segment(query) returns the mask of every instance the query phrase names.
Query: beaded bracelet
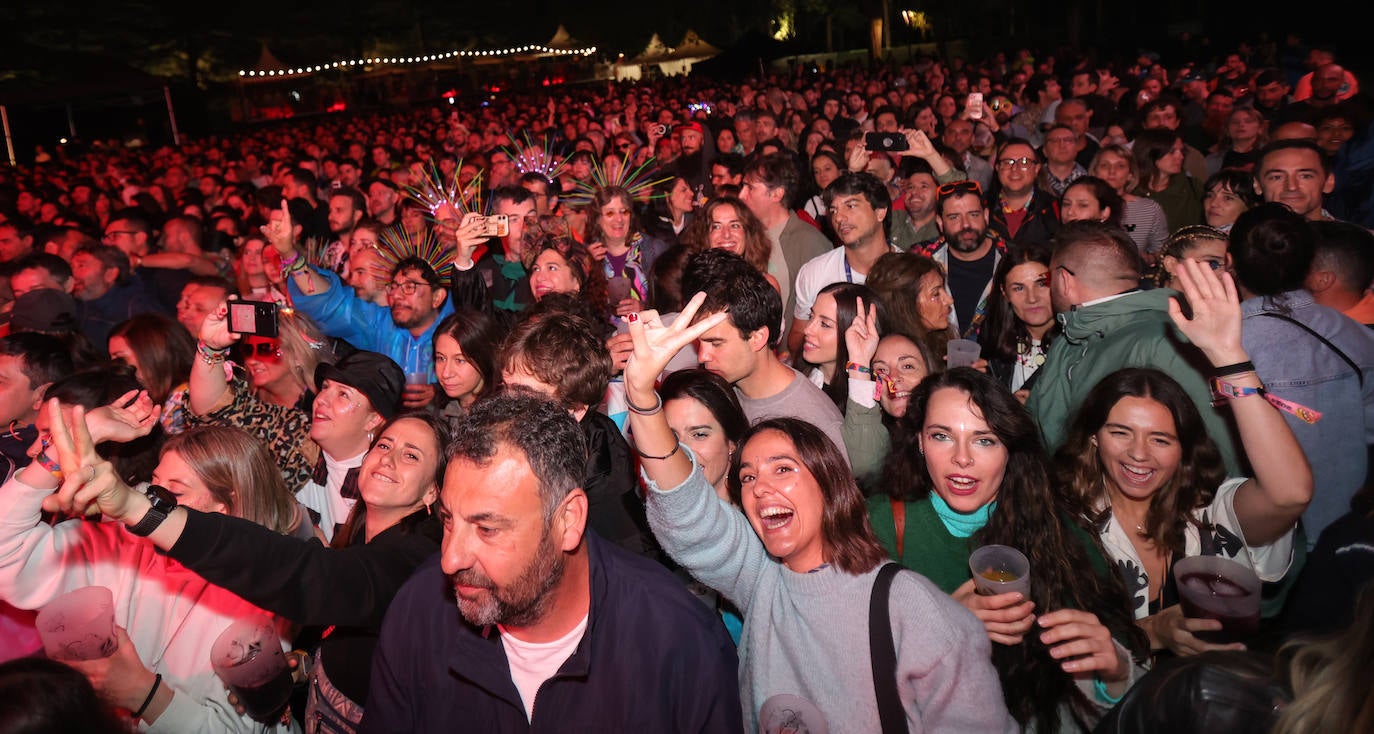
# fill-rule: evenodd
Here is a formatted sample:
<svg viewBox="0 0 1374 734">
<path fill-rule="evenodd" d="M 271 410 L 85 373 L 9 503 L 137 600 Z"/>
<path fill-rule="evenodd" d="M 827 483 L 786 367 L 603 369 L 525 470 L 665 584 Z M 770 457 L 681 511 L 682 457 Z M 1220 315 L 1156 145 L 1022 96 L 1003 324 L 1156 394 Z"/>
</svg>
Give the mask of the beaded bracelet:
<svg viewBox="0 0 1374 734">
<path fill-rule="evenodd" d="M 846 366 L 846 371 L 856 371 L 862 374 L 871 375 L 872 373 L 871 368 L 852 361 L 849 361 Z"/>
<path fill-rule="evenodd" d="M 197 350 L 202 362 L 209 366 L 213 366 L 224 363 L 229 353 L 229 348 L 214 348 L 207 346 L 203 341 L 198 343 Z"/>
</svg>

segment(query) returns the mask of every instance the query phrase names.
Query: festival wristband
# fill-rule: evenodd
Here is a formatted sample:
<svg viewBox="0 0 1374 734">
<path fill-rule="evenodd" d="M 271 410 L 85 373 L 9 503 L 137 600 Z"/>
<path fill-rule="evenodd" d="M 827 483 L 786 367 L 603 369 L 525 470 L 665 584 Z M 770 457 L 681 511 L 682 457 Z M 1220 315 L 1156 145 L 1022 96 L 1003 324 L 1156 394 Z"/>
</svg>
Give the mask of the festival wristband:
<svg viewBox="0 0 1374 734">
<path fill-rule="evenodd" d="M 1295 402 L 1287 400 L 1271 394 L 1262 386 L 1258 387 L 1247 387 L 1237 386 L 1218 378 L 1213 378 L 1212 385 L 1214 396 L 1236 399 L 1258 395 L 1262 397 L 1277 409 L 1283 412 L 1288 413 L 1309 424 L 1314 424 L 1320 420 L 1322 413 Z"/>
</svg>

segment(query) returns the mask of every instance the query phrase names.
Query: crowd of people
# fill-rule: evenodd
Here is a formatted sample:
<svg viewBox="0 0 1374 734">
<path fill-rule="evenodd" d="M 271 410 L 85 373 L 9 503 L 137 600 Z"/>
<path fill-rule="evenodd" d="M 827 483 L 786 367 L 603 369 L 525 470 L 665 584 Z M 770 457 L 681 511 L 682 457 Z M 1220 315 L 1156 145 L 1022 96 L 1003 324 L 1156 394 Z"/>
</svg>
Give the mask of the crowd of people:
<svg viewBox="0 0 1374 734">
<path fill-rule="evenodd" d="M 1374 111 L 1329 50 L 1313 47 L 1303 68 L 1245 46 L 1208 62 L 1146 55 L 1122 63 L 1017 53 L 781 72 L 729 83 L 694 77 L 508 94 L 480 106 L 444 105 L 306 120 L 168 147 L 71 146 L 0 176 L 0 630 L 0 733 L 68 730 L 386 732 L 472 730 L 989 732 L 1194 731 L 1328 732 L 1374 730 L 1368 682 L 1374 641 L 1374 494 L 1369 485 L 1374 428 Z M 266 618 L 277 628 L 298 685 L 288 706 L 255 719 L 210 667 L 210 644 L 233 622 Z M 95 584 L 113 591 L 118 644 L 105 658 L 42 664 L 34 613 L 61 594 Z M 1225 558 L 1264 585 L 1260 621 L 1238 637 L 1183 603 L 1177 564 L 1200 556 Z M 1011 546 L 1029 561 L 1030 590 L 980 594 L 970 556 L 986 545 Z"/>
</svg>

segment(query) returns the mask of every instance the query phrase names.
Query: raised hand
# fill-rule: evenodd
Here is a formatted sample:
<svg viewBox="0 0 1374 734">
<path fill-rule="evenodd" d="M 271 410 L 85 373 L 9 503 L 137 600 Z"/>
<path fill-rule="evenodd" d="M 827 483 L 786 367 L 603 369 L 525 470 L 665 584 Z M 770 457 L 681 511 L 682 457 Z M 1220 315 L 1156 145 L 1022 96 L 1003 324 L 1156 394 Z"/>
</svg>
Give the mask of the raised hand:
<svg viewBox="0 0 1374 734">
<path fill-rule="evenodd" d="M 1170 298 L 1169 313 L 1179 330 L 1216 365 L 1230 364 L 1247 360 L 1241 341 L 1241 315 L 1240 302 L 1232 276 L 1225 272 L 1219 274 L 1193 258 L 1182 260 L 1175 274 L 1179 288 L 1192 310 L 1192 318 L 1185 317 L 1178 299 Z"/>
<path fill-rule="evenodd" d="M 903 129 L 902 133 L 907 140 L 908 150 L 900 152 L 902 156 L 913 156 L 925 159 L 937 154 L 935 147 L 924 131 L 917 129 Z"/>
<path fill-rule="evenodd" d="M 52 441 L 63 476 L 57 492 L 44 499 L 43 506 L 48 512 L 88 515 L 102 513 L 116 519 L 121 519 L 138 497 L 116 474 L 111 464 L 96 453 L 95 444 L 86 425 L 86 411 L 80 406 L 72 406 L 66 415 L 57 399 L 52 399 L 44 406 L 49 418 Z"/>
<path fill-rule="evenodd" d="M 282 256 L 289 255 L 294 249 L 294 238 L 293 234 L 294 224 L 289 211 L 287 201 L 284 197 L 281 202 L 279 217 L 274 218 L 268 223 L 260 227 L 260 230 L 275 250 Z"/>
<path fill-rule="evenodd" d="M 854 146 L 849 153 L 847 160 L 847 167 L 849 171 L 857 173 L 865 171 L 868 164 L 871 158 L 871 154 L 862 143 Z"/>
<path fill-rule="evenodd" d="M 230 346 L 239 339 L 239 335 L 230 331 L 228 327 L 228 300 L 221 302 L 207 315 L 201 327 L 198 337 L 206 346 L 212 349 L 224 349 Z"/>
<path fill-rule="evenodd" d="M 696 293 L 670 326 L 664 326 L 656 310 L 650 310 L 630 315 L 627 320 L 634 348 L 625 366 L 624 373 L 627 390 L 645 395 L 654 391 L 658 376 L 680 349 L 696 341 L 701 335 L 728 319 L 726 312 L 716 313 L 692 323 L 706 297 L 704 293 Z"/>
<path fill-rule="evenodd" d="M 844 335 L 845 342 L 850 361 L 869 368 L 881 338 L 877 325 L 877 304 L 869 304 L 866 310 L 863 298 L 856 298 L 856 315 Z"/>
<path fill-rule="evenodd" d="M 162 406 L 154 405 L 146 390 L 132 390 L 120 396 L 109 404 L 92 410 L 86 414 L 87 427 L 95 445 L 109 440 L 121 443 L 132 441 L 149 434 L 157 423 Z"/>
</svg>

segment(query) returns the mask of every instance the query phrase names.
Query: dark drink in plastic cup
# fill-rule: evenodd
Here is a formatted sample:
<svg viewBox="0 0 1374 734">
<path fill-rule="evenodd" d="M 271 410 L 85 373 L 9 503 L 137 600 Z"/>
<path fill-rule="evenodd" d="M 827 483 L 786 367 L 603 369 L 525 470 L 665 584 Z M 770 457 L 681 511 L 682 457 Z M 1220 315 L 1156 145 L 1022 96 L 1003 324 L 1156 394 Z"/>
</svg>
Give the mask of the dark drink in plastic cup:
<svg viewBox="0 0 1374 734">
<path fill-rule="evenodd" d="M 272 679 L 261 685 L 252 687 L 231 686 L 231 690 L 235 693 L 246 712 L 254 720 L 265 723 L 274 723 L 280 719 L 289 700 L 293 686 L 292 675 L 290 669 L 285 669 Z"/>
<path fill-rule="evenodd" d="M 234 622 L 222 632 L 211 647 L 211 664 L 216 673 L 237 697 L 249 716 L 258 722 L 273 723 L 279 720 L 289 700 L 293 684 L 292 677 L 280 639 L 269 619 L 247 619 Z"/>
<path fill-rule="evenodd" d="M 1185 559 L 1175 564 L 1174 572 L 1183 614 L 1189 618 L 1215 619 L 1222 623 L 1224 629 L 1214 632 L 1197 632 L 1193 634 L 1202 641 L 1217 644 L 1243 642 L 1258 631 L 1260 616 L 1260 581 L 1251 568 L 1225 558 L 1200 556 Z"/>
</svg>

